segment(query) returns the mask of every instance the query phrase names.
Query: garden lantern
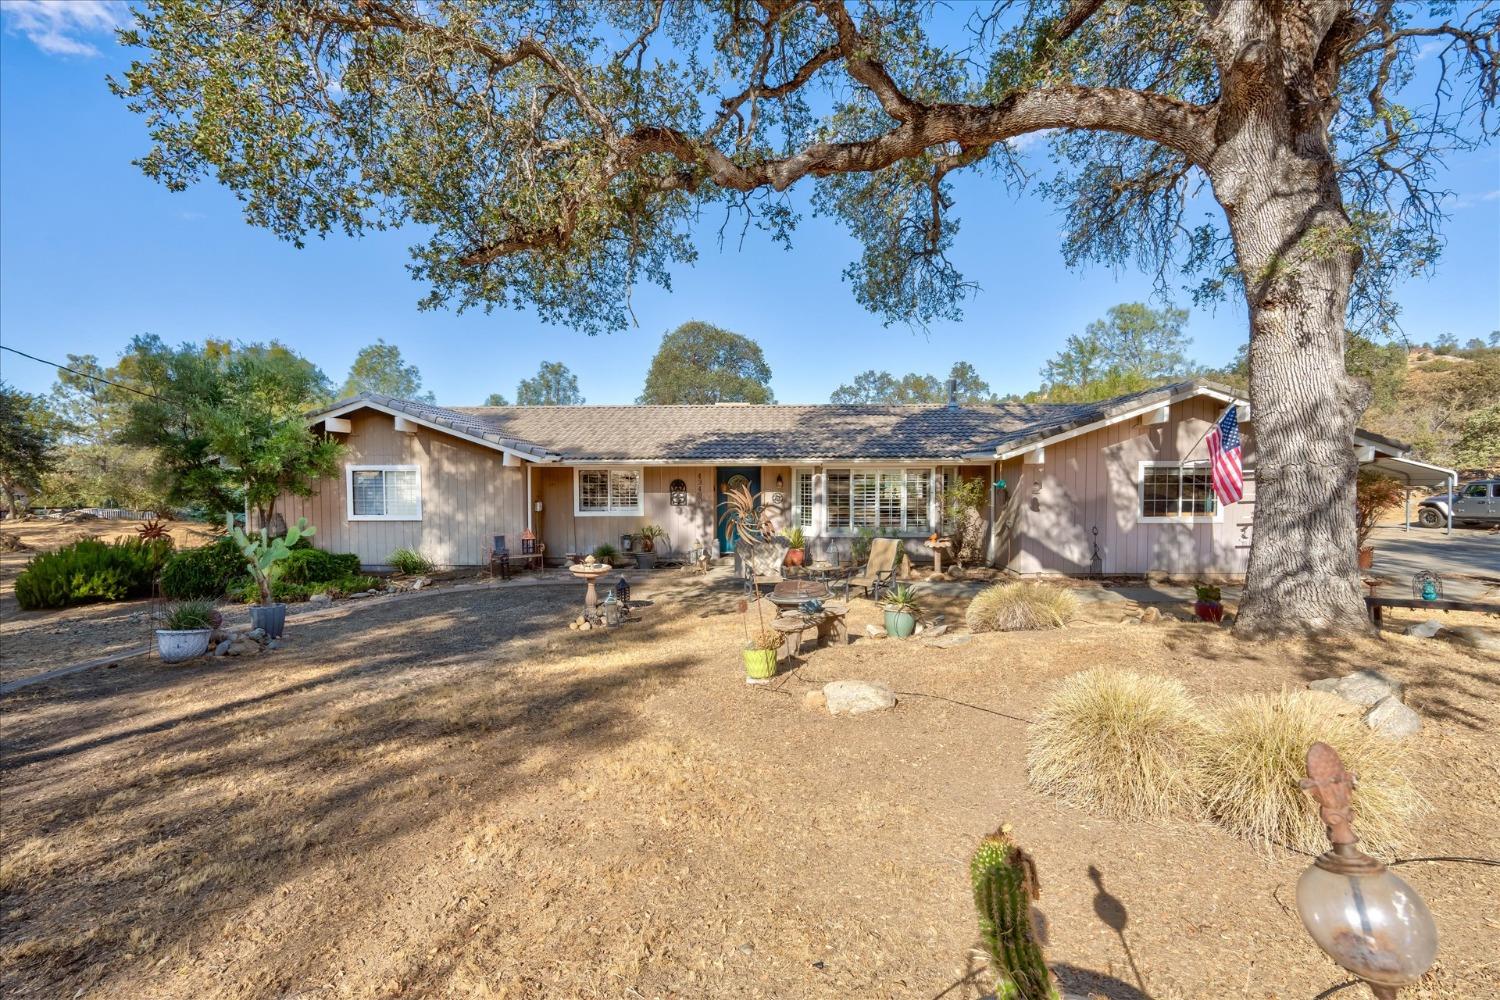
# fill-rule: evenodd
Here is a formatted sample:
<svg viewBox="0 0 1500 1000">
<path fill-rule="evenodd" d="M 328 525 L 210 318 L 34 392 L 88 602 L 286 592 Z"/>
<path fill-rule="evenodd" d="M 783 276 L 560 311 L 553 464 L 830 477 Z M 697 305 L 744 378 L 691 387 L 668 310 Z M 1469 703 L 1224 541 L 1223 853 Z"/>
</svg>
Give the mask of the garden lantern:
<svg viewBox="0 0 1500 1000">
<path fill-rule="evenodd" d="M 1415 983 L 1435 961 L 1438 934 L 1431 914 L 1418 892 L 1378 861 L 1358 849 L 1353 829 L 1350 796 L 1356 777 L 1345 769 L 1335 749 L 1319 741 L 1308 750 L 1307 777 L 1301 784 L 1317 801 L 1333 848 L 1319 857 L 1300 878 L 1295 896 L 1300 917 L 1316 944 L 1339 965 L 1367 983 L 1379 1000 L 1395 1000 L 1398 988 Z"/>
<path fill-rule="evenodd" d="M 616 584 L 613 592 L 614 596 L 624 609 L 628 611 L 630 595 L 630 588 L 627 579 L 622 575 Z"/>
<path fill-rule="evenodd" d="M 621 621 L 621 606 L 614 593 L 609 592 L 601 605 L 605 625 L 611 627 L 618 626 Z"/>
</svg>

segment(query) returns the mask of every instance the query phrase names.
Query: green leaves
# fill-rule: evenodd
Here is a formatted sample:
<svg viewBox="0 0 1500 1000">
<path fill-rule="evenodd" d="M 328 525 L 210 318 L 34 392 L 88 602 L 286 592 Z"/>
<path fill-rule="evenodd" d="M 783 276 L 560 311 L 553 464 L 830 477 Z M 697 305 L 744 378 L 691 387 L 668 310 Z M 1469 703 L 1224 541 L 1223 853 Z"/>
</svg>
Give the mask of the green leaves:
<svg viewBox="0 0 1500 1000">
<path fill-rule="evenodd" d="M 665 335 L 648 371 L 643 391 L 637 402 L 647 404 L 710 404 L 722 402 L 770 403 L 774 401 L 769 384 L 772 374 L 759 345 L 751 339 L 704 322 L 690 321 Z"/>
</svg>

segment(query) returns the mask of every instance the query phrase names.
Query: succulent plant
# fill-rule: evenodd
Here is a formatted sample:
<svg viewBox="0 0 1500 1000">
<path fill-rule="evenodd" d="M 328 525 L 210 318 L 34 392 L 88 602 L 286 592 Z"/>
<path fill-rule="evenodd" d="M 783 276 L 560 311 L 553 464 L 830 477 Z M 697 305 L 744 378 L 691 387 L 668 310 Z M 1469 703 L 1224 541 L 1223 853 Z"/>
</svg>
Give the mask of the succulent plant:
<svg viewBox="0 0 1500 1000">
<path fill-rule="evenodd" d="M 293 547 L 301 538 L 313 536 L 315 528 L 308 524 L 305 517 L 300 517 L 295 525 L 289 527 L 285 536 L 271 539 L 266 529 L 262 528 L 257 537 L 247 536 L 245 532 L 237 527 L 232 528 L 232 537 L 246 560 L 248 569 L 255 581 L 261 597 L 261 605 L 272 605 L 272 584 L 270 573 L 274 565 L 290 555 Z"/>
<path fill-rule="evenodd" d="M 971 879 L 983 943 L 990 956 L 995 981 L 994 1000 L 1059 1000 L 1060 996 L 1048 970 L 1031 914 L 1031 902 L 1040 897 L 1034 863 L 1012 838 L 1008 827 L 1004 827 L 984 838 L 971 861 Z"/>
</svg>

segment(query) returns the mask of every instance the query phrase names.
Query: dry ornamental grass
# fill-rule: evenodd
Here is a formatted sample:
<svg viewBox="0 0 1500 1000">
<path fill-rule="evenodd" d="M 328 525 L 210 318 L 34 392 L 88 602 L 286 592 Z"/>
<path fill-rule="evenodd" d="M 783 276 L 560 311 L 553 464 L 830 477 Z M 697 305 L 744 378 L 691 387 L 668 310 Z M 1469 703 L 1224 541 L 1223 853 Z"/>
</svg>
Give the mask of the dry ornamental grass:
<svg viewBox="0 0 1500 1000">
<path fill-rule="evenodd" d="M 1050 584 L 1027 582 L 996 584 L 984 590 L 974 597 L 966 612 L 966 624 L 971 632 L 1040 630 L 1063 627 L 1076 616 L 1078 604 L 1075 595 L 1067 589 Z"/>
<path fill-rule="evenodd" d="M 1029 733 L 1028 776 L 1034 786 L 1077 805 L 1118 817 L 1158 818 L 1196 812 L 1199 796 L 1194 752 L 1203 736 L 1203 724 L 1184 687 L 1174 679 L 1098 668 L 1064 680 Z"/>
<path fill-rule="evenodd" d="M 1387 855 L 1409 840 L 1412 822 L 1425 810 L 1426 804 L 1401 767 L 1402 746 L 1369 730 L 1357 715 L 1337 715 L 1315 694 L 1285 691 L 1275 695 L 1247 695 L 1232 701 L 1212 712 L 1200 751 L 1206 811 L 1222 828 L 1267 845 L 1278 844 L 1317 854 L 1327 849 L 1327 837 L 1315 805 L 1298 784 L 1305 775 L 1307 750 L 1317 740 L 1331 745 L 1359 780 L 1353 797 L 1356 826 L 1365 850 Z"/>
</svg>

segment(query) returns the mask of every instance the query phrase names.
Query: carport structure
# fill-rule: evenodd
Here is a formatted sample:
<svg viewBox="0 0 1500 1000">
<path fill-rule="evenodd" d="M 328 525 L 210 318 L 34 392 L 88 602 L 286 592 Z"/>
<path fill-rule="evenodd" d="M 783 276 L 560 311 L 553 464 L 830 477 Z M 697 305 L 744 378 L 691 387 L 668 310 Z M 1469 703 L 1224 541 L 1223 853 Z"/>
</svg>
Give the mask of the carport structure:
<svg viewBox="0 0 1500 1000">
<path fill-rule="evenodd" d="M 1377 470 L 1406 484 L 1404 530 L 1409 531 L 1411 523 L 1411 491 L 1419 487 L 1432 491 L 1447 490 L 1445 533 L 1451 535 L 1453 527 L 1453 495 L 1457 480 L 1457 471 L 1409 458 L 1410 447 L 1401 442 L 1362 430 L 1357 430 L 1354 437 L 1356 451 L 1361 467 Z"/>
</svg>

